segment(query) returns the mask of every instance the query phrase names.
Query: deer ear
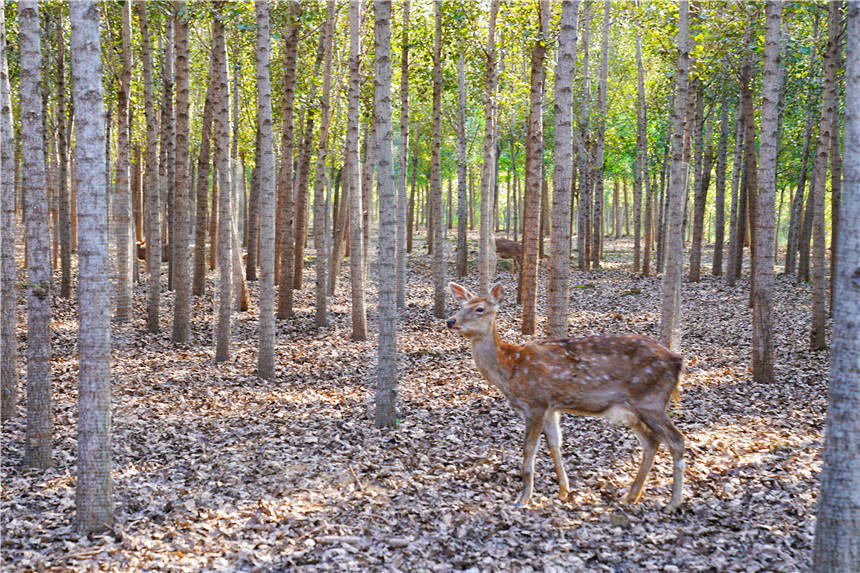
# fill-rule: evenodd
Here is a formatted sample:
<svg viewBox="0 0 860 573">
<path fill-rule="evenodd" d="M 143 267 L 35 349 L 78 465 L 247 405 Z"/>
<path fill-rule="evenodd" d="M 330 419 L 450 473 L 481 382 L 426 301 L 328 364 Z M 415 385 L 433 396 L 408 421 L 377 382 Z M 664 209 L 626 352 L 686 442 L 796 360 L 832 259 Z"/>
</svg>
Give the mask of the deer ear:
<svg viewBox="0 0 860 573">
<path fill-rule="evenodd" d="M 463 304 L 474 298 L 474 295 L 466 288 L 453 282 L 449 282 L 449 288 L 454 298 L 458 303 Z"/>
<path fill-rule="evenodd" d="M 496 283 L 492 284 L 489 290 L 489 300 L 494 304 L 498 304 L 504 299 L 504 295 L 501 283 Z"/>
</svg>

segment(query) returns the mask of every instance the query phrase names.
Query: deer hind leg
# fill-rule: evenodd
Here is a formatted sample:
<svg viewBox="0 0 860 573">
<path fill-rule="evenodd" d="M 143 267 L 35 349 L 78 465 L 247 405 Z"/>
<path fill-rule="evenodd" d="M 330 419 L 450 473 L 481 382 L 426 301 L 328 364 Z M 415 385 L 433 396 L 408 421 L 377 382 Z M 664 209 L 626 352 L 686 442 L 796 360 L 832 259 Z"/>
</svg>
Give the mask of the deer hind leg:
<svg viewBox="0 0 860 573">
<path fill-rule="evenodd" d="M 684 438 L 665 413 L 662 411 L 654 417 L 644 421 L 669 449 L 673 458 L 673 484 L 671 501 L 667 509 L 671 511 L 676 509 L 680 506 L 682 498 L 684 471 L 685 465 L 683 457 L 684 453 Z"/>
<path fill-rule="evenodd" d="M 518 506 L 526 505 L 529 501 L 532 495 L 534 478 L 534 466 L 536 451 L 542 428 L 544 419 L 544 412 L 538 412 L 530 418 L 526 420 L 526 432 L 523 453 L 523 462 L 521 471 L 521 475 L 523 483 L 523 490 L 516 504 Z"/>
<path fill-rule="evenodd" d="M 567 476 L 565 471 L 561 454 L 562 435 L 559 423 L 559 412 L 549 412 L 544 416 L 543 427 L 543 432 L 546 438 L 555 467 L 559 485 L 559 498 L 563 500 L 567 498 L 570 490 Z"/>
<path fill-rule="evenodd" d="M 653 431 L 645 424 L 638 420 L 631 423 L 630 425 L 639 440 L 643 450 L 643 456 L 641 464 L 637 474 L 627 494 L 626 499 L 627 503 L 635 503 L 639 501 L 648 474 L 653 465 L 655 454 L 659 445 L 659 440 Z"/>
</svg>

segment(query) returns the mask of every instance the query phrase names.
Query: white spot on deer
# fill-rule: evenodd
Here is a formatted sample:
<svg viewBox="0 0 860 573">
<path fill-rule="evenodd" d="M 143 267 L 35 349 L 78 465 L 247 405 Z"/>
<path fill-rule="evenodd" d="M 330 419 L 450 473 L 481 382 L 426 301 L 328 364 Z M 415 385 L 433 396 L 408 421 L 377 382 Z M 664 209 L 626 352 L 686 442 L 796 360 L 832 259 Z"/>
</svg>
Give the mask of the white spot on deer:
<svg viewBox="0 0 860 573">
<path fill-rule="evenodd" d="M 629 425 L 637 420 L 637 417 L 628 409 L 622 406 L 614 405 L 600 413 L 599 416 L 605 418 L 614 424 L 625 424 Z"/>
</svg>

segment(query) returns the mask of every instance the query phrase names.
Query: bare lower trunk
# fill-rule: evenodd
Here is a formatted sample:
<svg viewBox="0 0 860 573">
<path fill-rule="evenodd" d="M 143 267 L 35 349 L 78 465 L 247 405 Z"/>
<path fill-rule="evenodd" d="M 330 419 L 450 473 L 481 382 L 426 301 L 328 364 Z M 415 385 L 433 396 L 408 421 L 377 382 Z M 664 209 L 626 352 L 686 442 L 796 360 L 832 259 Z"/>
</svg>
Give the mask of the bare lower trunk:
<svg viewBox="0 0 860 573">
<path fill-rule="evenodd" d="M 189 171 L 189 64 L 188 23 L 185 12 L 188 8 L 184 1 L 176 1 L 174 7 L 176 94 L 175 186 L 174 195 L 174 233 L 171 239 L 171 247 L 174 251 L 174 303 L 172 341 L 179 343 L 187 343 L 190 338 L 191 284 L 189 278 L 189 260 L 188 256 L 190 176 Z"/>
<path fill-rule="evenodd" d="M 229 97 L 227 79 L 227 60 L 224 25 L 221 19 L 215 18 L 213 28 L 212 56 L 214 60 L 214 99 L 213 138 L 215 142 L 215 161 L 219 192 L 217 200 L 218 223 L 218 245 L 217 252 L 219 273 L 218 280 L 218 294 L 215 362 L 223 362 L 229 359 L 231 354 L 231 317 L 233 292 L 232 271 L 232 210 L 230 188 L 229 127 Z"/>
<path fill-rule="evenodd" d="M 442 23 L 441 0 L 433 0 L 435 27 L 433 61 L 433 103 L 432 120 L 433 128 L 431 146 L 430 199 L 430 209 L 433 219 L 432 233 L 433 255 L 433 315 L 438 318 L 446 318 L 445 252 L 442 229 L 443 217 L 441 175 L 441 101 L 442 79 Z"/>
</svg>

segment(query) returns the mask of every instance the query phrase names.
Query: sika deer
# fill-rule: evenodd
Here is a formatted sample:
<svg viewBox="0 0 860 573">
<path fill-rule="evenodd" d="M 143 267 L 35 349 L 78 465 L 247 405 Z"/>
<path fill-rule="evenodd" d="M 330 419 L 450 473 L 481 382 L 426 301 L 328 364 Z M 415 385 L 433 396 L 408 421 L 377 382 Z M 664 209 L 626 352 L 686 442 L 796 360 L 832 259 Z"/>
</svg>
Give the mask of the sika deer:
<svg viewBox="0 0 860 573">
<path fill-rule="evenodd" d="M 602 417 L 629 425 L 636 434 L 644 450 L 642 463 L 625 499 L 632 504 L 638 501 L 660 442 L 666 443 L 673 457 L 673 487 L 669 510 L 675 510 L 682 500 L 684 438 L 666 415 L 667 402 L 678 389 L 683 359 L 651 339 L 637 335 L 608 335 L 530 343 L 523 346 L 506 343 L 499 338 L 496 326 L 496 313 L 503 296 L 501 285 L 497 283 L 491 286 L 488 297 L 477 297 L 466 288 L 449 282 L 451 293 L 461 305 L 460 311 L 446 321 L 448 328 L 459 332 L 471 342 L 474 361 L 482 375 L 505 395 L 513 407 L 525 420 L 526 430 L 522 469 L 523 491 L 516 505 L 526 505 L 532 495 L 535 452 L 542 431 L 546 437 L 559 481 L 559 497 L 565 500 L 570 490 L 560 451 L 562 439 L 559 423 L 559 412 Z"/>
<path fill-rule="evenodd" d="M 513 259 L 514 265 L 514 270 L 518 275 L 522 265 L 522 245 L 518 242 L 503 238 L 495 238 L 495 245 L 496 253 L 499 258 Z"/>
</svg>

